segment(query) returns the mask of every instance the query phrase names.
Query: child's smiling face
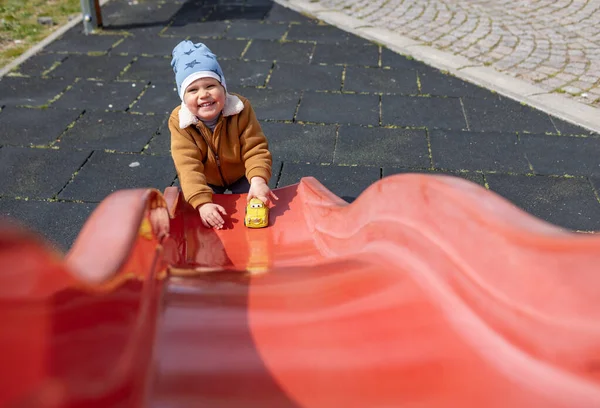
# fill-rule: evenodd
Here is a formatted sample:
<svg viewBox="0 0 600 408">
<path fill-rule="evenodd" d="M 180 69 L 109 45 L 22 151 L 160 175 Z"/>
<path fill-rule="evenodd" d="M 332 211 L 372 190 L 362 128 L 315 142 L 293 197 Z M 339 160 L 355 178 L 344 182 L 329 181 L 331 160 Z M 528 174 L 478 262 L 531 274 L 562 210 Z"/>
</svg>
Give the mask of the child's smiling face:
<svg viewBox="0 0 600 408">
<path fill-rule="evenodd" d="M 213 78 L 208 77 L 198 79 L 190 84 L 185 91 L 184 98 L 184 102 L 190 112 L 203 121 L 212 121 L 218 117 L 224 107 L 226 96 L 225 90 L 219 81 Z"/>
</svg>

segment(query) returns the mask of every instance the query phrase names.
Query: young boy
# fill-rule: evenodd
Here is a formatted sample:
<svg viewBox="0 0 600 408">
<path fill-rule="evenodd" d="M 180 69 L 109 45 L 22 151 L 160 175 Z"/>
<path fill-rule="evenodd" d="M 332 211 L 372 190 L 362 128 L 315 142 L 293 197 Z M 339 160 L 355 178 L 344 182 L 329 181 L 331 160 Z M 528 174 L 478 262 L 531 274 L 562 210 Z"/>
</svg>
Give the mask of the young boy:
<svg viewBox="0 0 600 408">
<path fill-rule="evenodd" d="M 248 193 L 248 201 L 255 196 L 268 205 L 271 199 L 278 200 L 267 184 L 271 176 L 272 160 L 267 141 L 249 101 L 242 96 L 228 93 L 224 76 L 216 57 L 204 44 L 184 40 L 175 47 L 171 64 L 175 73 L 177 88 L 182 104 L 173 110 L 169 119 L 169 127 L 171 134 L 171 152 L 185 199 L 199 211 L 202 222 L 206 227 L 220 229 L 224 224 L 223 216 L 227 214 L 223 207 L 212 202 L 212 192 L 223 194 L 227 189 L 235 193 Z"/>
</svg>

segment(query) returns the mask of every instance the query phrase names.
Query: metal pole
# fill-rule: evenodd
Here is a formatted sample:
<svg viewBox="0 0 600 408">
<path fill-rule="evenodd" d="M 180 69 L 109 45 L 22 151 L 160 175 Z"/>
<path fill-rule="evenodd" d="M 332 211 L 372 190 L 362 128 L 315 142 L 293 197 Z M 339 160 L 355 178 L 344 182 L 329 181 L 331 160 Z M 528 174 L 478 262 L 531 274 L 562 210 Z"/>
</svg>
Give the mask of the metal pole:
<svg viewBox="0 0 600 408">
<path fill-rule="evenodd" d="M 100 7 L 99 0 L 80 0 L 82 10 L 84 31 L 85 34 L 89 34 L 93 32 L 95 28 L 102 27 L 102 20 L 101 11 Z"/>
</svg>

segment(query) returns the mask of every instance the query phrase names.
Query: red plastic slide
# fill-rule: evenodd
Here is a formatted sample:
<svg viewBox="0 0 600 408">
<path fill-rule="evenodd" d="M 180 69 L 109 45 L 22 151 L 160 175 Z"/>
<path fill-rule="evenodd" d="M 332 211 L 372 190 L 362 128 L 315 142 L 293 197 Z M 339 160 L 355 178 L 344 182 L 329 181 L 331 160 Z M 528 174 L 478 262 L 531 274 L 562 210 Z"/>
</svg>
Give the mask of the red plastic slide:
<svg viewBox="0 0 600 408">
<path fill-rule="evenodd" d="M 6 225 L 0 232 L 0 407 L 420 407 L 559 407 L 600 408 L 600 236 L 568 232 L 532 217 L 495 194 L 475 184 L 453 177 L 410 174 L 388 177 L 372 185 L 352 204 L 345 203 L 311 177 L 275 192 L 281 198 L 271 210 L 270 227 L 250 230 L 243 225 L 245 195 L 215 195 L 230 215 L 226 228 L 215 232 L 201 226 L 198 215 L 182 199 L 177 188 L 167 188 L 163 195 L 155 190 L 126 190 L 113 193 L 96 208 L 67 256 L 55 253 L 35 236 Z"/>
</svg>

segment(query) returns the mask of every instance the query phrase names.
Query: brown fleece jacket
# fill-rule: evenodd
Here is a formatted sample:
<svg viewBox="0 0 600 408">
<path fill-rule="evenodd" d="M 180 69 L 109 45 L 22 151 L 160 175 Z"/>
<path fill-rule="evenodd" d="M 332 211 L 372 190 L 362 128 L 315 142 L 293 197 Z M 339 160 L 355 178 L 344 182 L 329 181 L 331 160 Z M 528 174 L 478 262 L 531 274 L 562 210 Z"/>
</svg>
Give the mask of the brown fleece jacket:
<svg viewBox="0 0 600 408">
<path fill-rule="evenodd" d="M 241 112 L 226 116 L 222 113 L 213 132 L 200 121 L 181 129 L 179 118 L 181 106 L 176 107 L 171 113 L 168 124 L 171 134 L 171 152 L 185 199 L 195 208 L 212 201 L 212 190 L 207 184 L 226 186 L 232 184 L 245 175 L 248 180 L 258 176 L 268 182 L 271 176 L 272 157 L 268 149 L 268 143 L 249 101 L 240 95 L 230 94 L 238 97 L 244 103 Z M 220 166 L 217 165 L 215 154 L 219 157 Z"/>
</svg>

